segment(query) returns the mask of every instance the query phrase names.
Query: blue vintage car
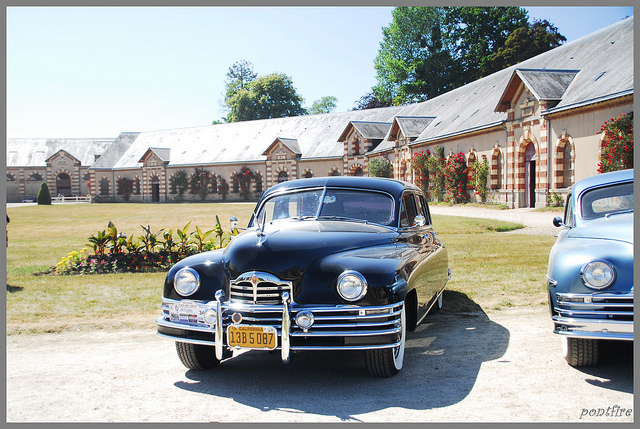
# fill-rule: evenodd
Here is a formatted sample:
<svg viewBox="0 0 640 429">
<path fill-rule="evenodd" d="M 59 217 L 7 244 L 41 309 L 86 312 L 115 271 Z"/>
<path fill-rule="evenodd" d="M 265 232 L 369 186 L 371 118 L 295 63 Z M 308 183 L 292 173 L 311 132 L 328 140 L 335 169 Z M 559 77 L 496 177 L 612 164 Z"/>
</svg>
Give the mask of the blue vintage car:
<svg viewBox="0 0 640 429">
<path fill-rule="evenodd" d="M 580 181 L 573 186 L 566 200 L 564 219 L 558 217 L 554 219 L 554 225 L 562 228 L 550 253 L 547 276 L 550 310 L 554 325 L 554 332 L 562 337 L 564 358 L 571 366 L 592 366 L 598 364 L 601 340 L 633 340 L 633 253 L 633 169 L 597 175 Z"/>
<path fill-rule="evenodd" d="M 156 320 L 158 335 L 175 341 L 178 355 L 185 367 L 196 370 L 210 369 L 232 355 L 232 351 L 246 349 L 279 351 L 285 364 L 296 351 L 354 350 L 363 352 L 368 370 L 374 376 L 388 377 L 397 373 L 403 365 L 406 331 L 415 329 L 428 312 L 437 310 L 442 304 L 442 294 L 450 274 L 446 249 L 435 233 L 425 196 L 417 186 L 395 180 L 357 177 L 327 177 L 295 180 L 282 183 L 267 190 L 258 202 L 247 230 L 236 236 L 226 248 L 189 257 L 176 264 L 166 276 L 162 301 L 162 315 Z"/>
</svg>

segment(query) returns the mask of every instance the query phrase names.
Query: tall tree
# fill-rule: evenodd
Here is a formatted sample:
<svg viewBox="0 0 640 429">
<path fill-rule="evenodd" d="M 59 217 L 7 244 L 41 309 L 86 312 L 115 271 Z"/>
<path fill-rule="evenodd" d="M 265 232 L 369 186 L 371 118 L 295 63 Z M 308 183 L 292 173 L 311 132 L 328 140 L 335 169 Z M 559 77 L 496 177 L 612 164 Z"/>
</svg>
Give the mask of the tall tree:
<svg viewBox="0 0 640 429">
<path fill-rule="evenodd" d="M 528 26 L 528 14 L 524 8 L 516 7 L 448 7 L 446 14 L 446 25 L 450 38 L 453 43 L 452 47 L 456 60 L 460 61 L 465 74 L 462 80 L 462 85 L 474 81 L 484 76 L 482 70 L 489 57 L 505 44 L 510 34 L 517 29 Z"/>
<path fill-rule="evenodd" d="M 372 88 L 376 98 L 393 100 L 393 104 L 398 105 L 421 101 L 437 96 L 482 77 L 482 68 L 488 57 L 499 49 L 514 30 L 527 24 L 528 17 L 525 9 L 517 7 L 397 7 L 392 12 L 393 20 L 389 27 L 383 27 L 383 40 L 374 63 L 378 83 Z"/>
<path fill-rule="evenodd" d="M 227 78 L 225 83 L 227 88 L 225 99 L 232 97 L 235 92 L 241 89 L 246 89 L 248 84 L 256 80 L 257 75 L 254 71 L 252 63 L 246 60 L 242 60 L 233 64 L 228 70 L 226 76 Z"/>
<path fill-rule="evenodd" d="M 380 44 L 380 49 L 374 63 L 378 84 L 372 88 L 377 99 L 386 100 L 392 100 L 393 104 L 397 105 L 420 101 L 437 95 L 443 92 L 440 81 L 425 79 L 420 72 L 431 68 L 432 55 L 436 54 L 445 67 L 449 64 L 449 54 L 446 50 L 441 31 L 445 17 L 445 8 L 437 7 L 398 7 L 393 10 L 392 14 L 393 20 L 389 27 L 383 27 L 383 40 Z"/>
<path fill-rule="evenodd" d="M 290 77 L 280 73 L 273 73 L 256 79 L 250 82 L 243 88 L 237 89 L 231 97 L 226 100 L 227 107 L 231 110 L 227 118 L 227 122 L 233 122 L 303 115 L 307 113 L 302 106 L 303 98 L 297 94 Z"/>
<path fill-rule="evenodd" d="M 517 29 L 510 34 L 503 46 L 499 47 L 497 51 L 489 56 L 486 60 L 483 66 L 483 75 L 488 75 L 557 47 L 566 41 L 566 37 L 559 33 L 557 28 L 551 24 L 546 20 L 535 20 L 533 23 Z"/>
<path fill-rule="evenodd" d="M 337 107 L 336 102 L 339 100 L 335 97 L 331 96 L 325 96 L 320 99 L 313 102 L 309 110 L 309 114 L 321 114 L 330 113 L 335 111 Z"/>
</svg>

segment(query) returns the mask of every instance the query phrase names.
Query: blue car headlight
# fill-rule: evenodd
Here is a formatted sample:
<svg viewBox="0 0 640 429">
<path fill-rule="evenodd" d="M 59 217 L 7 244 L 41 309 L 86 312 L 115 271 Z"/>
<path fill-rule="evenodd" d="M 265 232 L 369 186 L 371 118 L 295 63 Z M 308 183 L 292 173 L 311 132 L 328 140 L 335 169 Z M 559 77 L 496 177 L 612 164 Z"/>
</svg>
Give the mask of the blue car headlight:
<svg viewBox="0 0 640 429">
<path fill-rule="evenodd" d="M 598 290 L 604 289 L 610 286 L 615 281 L 615 270 L 610 264 L 604 261 L 592 261 L 585 265 L 581 270 L 581 277 L 583 282 L 587 287 Z"/>
</svg>

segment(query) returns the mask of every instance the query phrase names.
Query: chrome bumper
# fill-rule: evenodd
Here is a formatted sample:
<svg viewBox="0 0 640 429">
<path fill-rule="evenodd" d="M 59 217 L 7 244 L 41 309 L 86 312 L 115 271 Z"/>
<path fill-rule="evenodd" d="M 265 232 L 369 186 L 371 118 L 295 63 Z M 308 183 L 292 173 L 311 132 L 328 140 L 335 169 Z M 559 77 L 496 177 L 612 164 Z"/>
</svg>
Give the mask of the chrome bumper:
<svg viewBox="0 0 640 429">
<path fill-rule="evenodd" d="M 259 326 L 271 326 L 276 329 L 279 341 L 276 348 L 280 348 L 282 361 L 286 363 L 290 360 L 290 352 L 300 350 L 359 350 L 393 348 L 400 345 L 402 302 L 382 306 L 368 307 L 349 305 L 301 305 L 291 302 L 288 292 L 282 292 L 282 305 L 257 305 L 225 301 L 222 293 L 216 294 L 216 301 L 195 301 L 201 315 L 208 310 L 215 310 L 215 323 L 208 324 L 201 317 L 191 321 L 170 321 L 169 306 L 180 301 L 162 298 L 162 315 L 156 319 L 159 336 L 177 341 L 213 346 L 218 359 L 223 359 L 225 348 L 233 349 L 226 342 L 226 329 L 233 324 L 232 315 L 241 315 L 242 323 Z M 306 330 L 298 327 L 295 322 L 296 315 L 301 311 L 310 312 L 314 317 L 314 324 Z"/>
<path fill-rule="evenodd" d="M 617 321 L 602 319 L 587 319 L 553 316 L 554 332 L 559 335 L 577 338 L 615 340 L 624 340 L 633 341 L 633 321 Z"/>
</svg>

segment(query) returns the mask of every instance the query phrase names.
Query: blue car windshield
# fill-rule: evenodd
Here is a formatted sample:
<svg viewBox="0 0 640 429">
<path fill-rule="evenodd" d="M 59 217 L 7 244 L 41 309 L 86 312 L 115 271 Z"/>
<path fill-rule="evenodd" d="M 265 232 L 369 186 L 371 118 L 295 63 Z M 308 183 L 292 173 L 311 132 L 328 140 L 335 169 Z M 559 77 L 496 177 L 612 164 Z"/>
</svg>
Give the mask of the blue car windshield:
<svg viewBox="0 0 640 429">
<path fill-rule="evenodd" d="M 384 225 L 388 225 L 393 221 L 394 201 L 389 195 L 379 192 L 362 190 L 330 189 L 315 189 L 277 195 L 266 201 L 261 207 L 256 219 L 259 223 L 290 219 L 297 220 L 313 219 L 340 220 L 349 220 L 362 221 Z"/>
<path fill-rule="evenodd" d="M 633 182 L 627 182 L 590 190 L 584 193 L 581 198 L 581 215 L 583 219 L 593 219 L 613 214 L 633 211 Z"/>
</svg>

